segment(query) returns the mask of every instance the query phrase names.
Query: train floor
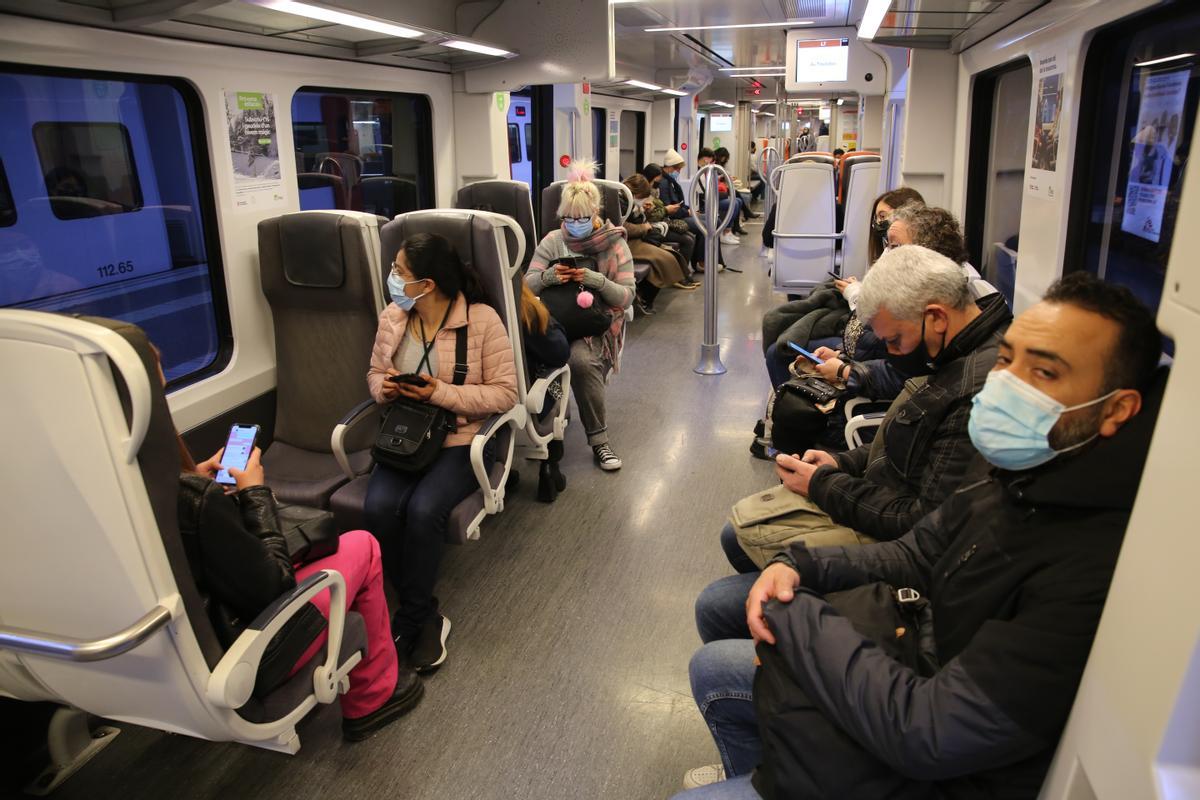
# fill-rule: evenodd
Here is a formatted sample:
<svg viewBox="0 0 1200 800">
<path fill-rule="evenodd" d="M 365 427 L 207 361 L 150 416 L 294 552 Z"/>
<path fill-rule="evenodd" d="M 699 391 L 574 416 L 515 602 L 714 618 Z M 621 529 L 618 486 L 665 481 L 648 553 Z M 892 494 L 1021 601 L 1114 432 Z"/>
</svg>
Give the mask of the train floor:
<svg viewBox="0 0 1200 800">
<path fill-rule="evenodd" d="M 706 583 L 730 572 L 716 538 L 734 500 L 774 482 L 772 466 L 748 455 L 752 424 L 762 413 L 768 387 L 761 354 L 761 313 L 782 298 L 772 293 L 760 249 L 760 226 L 751 224 L 741 246 L 725 248 L 728 263 L 745 271 L 719 274 L 719 332 L 727 374 L 717 377 L 694 374 L 702 337 L 703 291 L 663 290 L 655 314 L 632 322 L 620 370 L 608 389 L 610 439 L 625 468 L 610 474 L 596 468 L 578 423 L 569 427 L 563 466 L 569 485 L 552 506 L 535 502 L 536 465 L 519 461 L 523 479 L 503 514 L 484 523 L 481 540 L 447 552 L 438 589 L 444 611 L 453 623 L 448 662 L 426 680 L 426 698 L 413 713 L 360 744 L 342 742 L 338 710 L 322 707 L 300 725 L 301 751 L 292 757 L 240 745 L 211 743 L 124 724 L 118 739 L 53 795 L 61 800 L 80 798 L 364 798 L 525 800 L 666 798 L 680 789 L 684 770 L 719 759 L 689 691 L 687 662 L 699 643 L 693 621 L 693 601 Z"/>
</svg>

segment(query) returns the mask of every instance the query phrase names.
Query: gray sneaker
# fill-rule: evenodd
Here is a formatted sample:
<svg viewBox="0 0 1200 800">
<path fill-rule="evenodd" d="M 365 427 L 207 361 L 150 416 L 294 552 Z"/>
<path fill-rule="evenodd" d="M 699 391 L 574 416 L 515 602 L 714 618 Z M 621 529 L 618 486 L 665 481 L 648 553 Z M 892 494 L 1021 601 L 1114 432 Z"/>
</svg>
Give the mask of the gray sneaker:
<svg viewBox="0 0 1200 800">
<path fill-rule="evenodd" d="M 615 454 L 608 444 L 593 446 L 594 460 L 601 470 L 608 471 L 613 471 L 618 470 L 623 466 L 622 462 Z"/>
</svg>

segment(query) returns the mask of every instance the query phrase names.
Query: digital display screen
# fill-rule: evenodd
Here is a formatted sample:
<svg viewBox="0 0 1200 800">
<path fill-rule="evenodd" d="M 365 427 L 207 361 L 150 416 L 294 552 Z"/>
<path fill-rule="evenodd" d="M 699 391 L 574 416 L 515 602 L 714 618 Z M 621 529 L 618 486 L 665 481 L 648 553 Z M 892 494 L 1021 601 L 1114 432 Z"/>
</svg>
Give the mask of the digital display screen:
<svg viewBox="0 0 1200 800">
<path fill-rule="evenodd" d="M 796 42 L 796 66 L 795 79 L 797 83 L 845 82 L 848 76 L 849 42 L 847 38 L 836 39 L 802 40 Z"/>
<path fill-rule="evenodd" d="M 231 467 L 241 470 L 245 468 L 253 449 L 258 429 L 254 426 L 246 426 L 234 425 L 231 431 L 223 452 L 221 462 L 222 468 L 218 473 L 215 480 L 219 483 L 231 485 L 236 483 L 235 479 L 230 475 L 227 468 Z"/>
<path fill-rule="evenodd" d="M 713 132 L 728 132 L 733 130 L 733 115 L 729 113 L 715 113 L 710 115 L 710 130 Z"/>
</svg>

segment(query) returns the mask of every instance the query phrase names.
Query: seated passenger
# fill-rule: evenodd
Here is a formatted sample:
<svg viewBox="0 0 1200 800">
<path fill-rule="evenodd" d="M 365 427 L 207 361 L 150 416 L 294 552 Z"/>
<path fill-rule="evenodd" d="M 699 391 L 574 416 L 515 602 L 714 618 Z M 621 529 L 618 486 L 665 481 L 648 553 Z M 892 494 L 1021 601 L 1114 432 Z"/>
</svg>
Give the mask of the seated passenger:
<svg viewBox="0 0 1200 800">
<path fill-rule="evenodd" d="M 522 281 L 519 304 L 519 316 L 528 376 L 531 380 L 544 376 L 567 364 L 570 356 L 570 343 L 561 324 L 550 315 L 548 310 L 532 292 L 527 284 Z M 552 503 L 558 493 L 566 489 L 566 480 L 559 467 L 564 451 L 562 440 L 552 439 L 547 443 L 548 457 L 539 464 L 538 500 Z M 543 406 L 537 413 L 538 419 L 544 419 L 553 412 L 556 400 L 562 399 L 562 384 L 556 381 L 550 384 Z"/>
<path fill-rule="evenodd" d="M 646 314 L 654 314 L 653 303 L 660 290 L 668 286 L 684 289 L 698 288 L 699 284 L 686 280 L 684 270 L 686 263 L 678 252 L 659 246 L 666 241 L 668 226 L 666 222 L 654 223 L 649 222 L 638 196 L 649 197 L 650 187 L 644 177 L 639 174 L 630 177 L 624 182 L 630 189 L 635 202 L 624 225 L 628 238 L 628 245 L 633 259 L 646 262 L 651 266 L 648 275 L 636 288 L 638 307 Z"/>
<path fill-rule="evenodd" d="M 1089 654 L 1144 466 L 1155 415 L 1153 398 L 1143 413 L 1143 394 L 1155 386 L 1161 339 L 1151 314 L 1129 291 L 1076 271 L 1052 286 L 1042 301 L 1015 319 L 1002 340 L 999 357 L 970 413 L 970 437 L 992 470 L 954 495 L 897 541 L 854 547 L 813 548 L 799 541 L 758 576 L 736 576 L 707 589 L 696 609 L 703 646 L 690 664 L 693 694 L 717 741 L 723 764 L 707 774 L 724 772 L 731 780 L 679 798 L 838 797 L 1036 797 L 1053 756 Z M 915 589 L 928 603 L 933 616 L 913 615 L 915 630 L 892 628 L 890 595 L 874 605 L 853 604 L 878 585 Z M 913 641 L 921 658 L 900 655 L 895 645 L 860 632 L 873 624 Z M 763 666 L 755 679 L 755 642 Z"/>
<path fill-rule="evenodd" d="M 588 443 L 592 448 L 596 464 L 604 471 L 620 470 L 622 463 L 609 444 L 605 395 L 605 384 L 609 373 L 618 369 L 625 324 L 625 311 L 633 301 L 635 284 L 632 261 L 625 230 L 600 218 L 600 193 L 592 179 L 594 163 L 576 161 L 557 210 L 563 225 L 545 236 L 535 249 L 525 281 L 534 294 L 540 294 L 545 288 L 571 281 L 582 283 L 610 310 L 612 325 L 604 334 L 573 340 L 570 353 L 571 384 Z M 594 258 L 598 269 L 573 269 L 556 261 L 580 255 Z"/>
<path fill-rule="evenodd" d="M 500 316 L 485 301 L 476 274 L 464 264 L 445 237 L 420 233 L 402 243 L 387 282 L 392 301 L 381 313 L 366 381 L 372 397 L 382 405 L 401 397 L 426 403 L 454 412 L 457 428 L 446 436 L 441 453 L 425 473 L 410 473 L 376 463 L 370 477 L 364 509 L 369 526 L 382 545 L 385 573 L 397 593 L 398 604 L 391 623 L 398 650 L 418 672 L 432 670 L 444 662 L 450 623 L 440 612 L 434 592 L 450 512 L 478 487 L 470 460 L 470 442 L 488 416 L 508 411 L 518 399 L 512 348 Z M 467 333 L 467 373 L 463 385 L 455 385 L 457 329 L 466 327 Z M 401 374 L 419 374 L 420 384 L 397 382 L 388 379 Z"/>
<path fill-rule="evenodd" d="M 895 249 L 881 257 L 867 274 L 858 301 L 859 314 L 887 346 L 888 357 L 903 374 L 929 377 L 909 383 L 892 404 L 874 441 L 836 456 L 820 450 L 778 455 L 776 470 L 787 492 L 776 488 L 745 498 L 734 506 L 733 521 L 722 530 L 721 540 L 732 565 L 740 571 L 755 571 L 796 538 L 810 537 L 810 546 L 853 544 L 897 538 L 909 530 L 916 521 L 942 503 L 963 481 L 965 468 L 975 454 L 966 429 L 971 399 L 982 387 L 1012 314 L 997 294 L 972 303 L 961 268 L 946 258 L 926 248 L 913 245 Z"/>
<path fill-rule="evenodd" d="M 723 179 L 718 179 L 718 192 L 720 199 L 718 208 L 719 220 L 724 218 L 728 211 L 731 202 L 735 205 L 735 209 L 730 218 L 729 226 L 720 237 L 722 243 L 730 245 L 738 245 L 741 241 L 735 237 L 747 233 L 741 226 L 741 201 Z M 716 155 L 713 149 L 704 146 L 697 154 L 697 170 L 716 162 Z"/>
<path fill-rule="evenodd" d="M 706 237 L 691 214 L 682 188 L 676 179 L 686 163 L 682 156 L 673 149 L 669 149 L 665 155 L 661 171 L 661 176 L 657 184 L 660 198 L 665 205 L 665 210 L 670 218 L 683 221 L 695 238 L 695 252 L 696 271 L 701 272 L 705 271 L 705 247 Z M 720 259 L 720 251 L 718 246 L 718 256 Z"/>
<path fill-rule="evenodd" d="M 728 170 L 731 153 L 726 147 L 719 147 L 714 151 L 715 161 L 718 165 Z M 742 197 L 741 199 L 739 212 L 741 219 L 746 220 L 757 218 L 759 215 L 751 211 Z M 735 176 L 730 175 L 736 186 L 730 188 L 737 189 L 736 183 L 740 180 Z"/>
<path fill-rule="evenodd" d="M 260 450 L 255 447 L 244 470 L 228 469 L 237 484 L 233 491 L 213 481 L 220 468 L 223 449 L 201 464 L 196 464 L 182 438 L 178 437 L 182 469 L 178 507 L 180 532 L 197 546 L 184 548 L 197 586 L 230 613 L 218 617 L 233 624 L 213 624 L 222 645 L 228 648 L 257 615 L 310 575 L 325 569 L 338 571 L 346 581 L 346 608 L 362 615 L 366 627 L 367 647 L 362 659 L 349 673 L 350 688 L 340 699 L 343 718 L 343 737 L 349 741 L 360 741 L 414 708 L 423 695 L 423 685 L 413 669 L 398 660 L 389 625 L 379 545 L 368 531 L 356 530 L 341 534 L 337 553 L 294 568 L 284 540 L 274 496 L 266 485 Z M 298 652 L 291 674 L 311 660 L 326 642 L 331 592 L 323 591 L 312 599 L 311 606 L 290 619 L 273 642 L 283 644 L 273 653 Z M 159 380 L 167 385 L 157 348 Z M 270 648 L 263 662 L 271 659 Z"/>
<path fill-rule="evenodd" d="M 759 157 L 757 153 L 757 146 L 755 141 L 751 140 L 749 146 L 749 158 L 750 192 L 752 201 L 761 200 L 765 191 L 766 185 L 762 176 L 758 171 Z"/>
<path fill-rule="evenodd" d="M 667 226 L 666 242 L 676 246 L 686 263 L 685 282 L 692 282 L 693 267 L 697 262 L 697 255 L 702 261 L 704 253 L 697 253 L 696 238 L 683 220 L 671 218 L 664 203 L 658 195 L 658 187 L 662 181 L 663 170 L 658 164 L 650 163 L 643 167 L 641 174 L 646 180 L 649 190 L 644 196 L 640 194 L 641 188 L 634 189 L 634 198 L 641 202 L 648 221 L 652 223 L 664 222 Z"/>
</svg>

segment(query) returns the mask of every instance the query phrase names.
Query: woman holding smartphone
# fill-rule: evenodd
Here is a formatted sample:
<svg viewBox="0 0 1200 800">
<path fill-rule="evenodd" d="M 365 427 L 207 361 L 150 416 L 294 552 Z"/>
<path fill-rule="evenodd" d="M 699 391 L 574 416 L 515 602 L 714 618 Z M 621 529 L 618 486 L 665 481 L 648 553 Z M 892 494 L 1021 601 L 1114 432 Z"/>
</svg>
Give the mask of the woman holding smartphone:
<svg viewBox="0 0 1200 800">
<path fill-rule="evenodd" d="M 531 291 L 538 296 L 547 288 L 570 282 L 579 282 L 592 294 L 595 303 L 601 303 L 608 308 L 612 322 L 604 334 L 572 340 L 570 354 L 571 384 L 588 442 L 593 450 L 595 463 L 604 471 L 618 470 L 623 465 L 609 444 L 605 398 L 605 385 L 608 374 L 617 369 L 624 331 L 625 311 L 634 300 L 635 284 L 632 260 L 625 230 L 599 217 L 601 200 L 599 190 L 593 182 L 595 162 L 576 162 L 562 193 L 558 214 L 562 222 L 560 228 L 549 232 L 535 249 L 525 280 Z M 560 262 L 575 256 L 586 256 L 594 259 L 597 269 L 572 267 Z"/>
<path fill-rule="evenodd" d="M 439 611 L 434 591 L 450 512 L 478 486 L 470 462 L 470 442 L 487 417 L 510 410 L 518 398 L 512 348 L 501 318 L 485 300 L 476 274 L 462 262 L 450 243 L 439 235 L 415 234 L 401 245 L 387 283 L 392 302 L 382 311 L 367 377 L 369 391 L 377 402 L 384 405 L 400 397 L 427 403 L 454 413 L 457 429 L 447 434 L 440 455 L 423 473 L 405 472 L 376 463 L 369 481 L 365 506 L 367 524 L 382 545 L 385 573 L 397 593 L 398 607 L 391 620 L 398 651 L 418 672 L 433 670 L 445 661 L 450 622 Z M 454 382 L 458 330 L 466 328 L 467 372 L 460 386 Z"/>
</svg>

